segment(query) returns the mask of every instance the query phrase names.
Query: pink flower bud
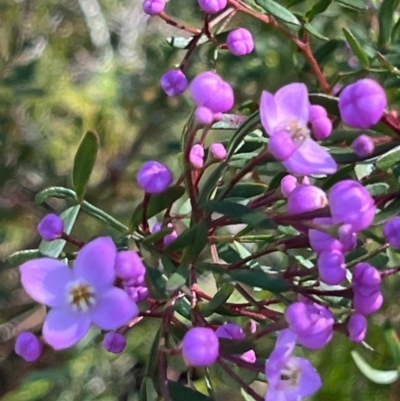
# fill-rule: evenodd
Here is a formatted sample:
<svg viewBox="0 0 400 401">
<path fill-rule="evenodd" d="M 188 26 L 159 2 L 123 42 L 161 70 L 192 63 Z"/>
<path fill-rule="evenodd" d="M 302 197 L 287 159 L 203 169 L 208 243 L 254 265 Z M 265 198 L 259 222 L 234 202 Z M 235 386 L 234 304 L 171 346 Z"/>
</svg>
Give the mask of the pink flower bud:
<svg viewBox="0 0 400 401">
<path fill-rule="evenodd" d="M 166 4 L 166 0 L 145 0 L 142 7 L 144 12 L 149 15 L 152 16 L 159 14 L 164 11 Z"/>
<path fill-rule="evenodd" d="M 288 197 L 291 192 L 299 185 L 297 179 L 297 178 L 292 175 L 287 175 L 281 179 L 280 187 L 281 191 L 284 196 Z"/>
<path fill-rule="evenodd" d="M 48 214 L 40 221 L 37 228 L 40 235 L 44 240 L 48 241 L 52 241 L 56 239 L 61 237 L 64 229 L 64 221 L 58 216 L 54 214 Z"/>
<path fill-rule="evenodd" d="M 41 356 L 42 352 L 42 343 L 33 333 L 29 332 L 22 332 L 17 337 L 14 349 L 17 355 L 18 355 L 28 362 L 33 362 L 37 360 Z"/>
<path fill-rule="evenodd" d="M 332 130 L 332 124 L 331 120 L 327 117 L 321 117 L 314 119 L 311 123 L 311 127 L 313 135 L 316 140 L 321 140 L 321 141 L 327 138 L 331 134 Z"/>
<path fill-rule="evenodd" d="M 226 158 L 227 154 L 227 152 L 223 144 L 221 143 L 213 143 L 210 147 L 210 151 L 214 158 L 218 160 L 222 160 Z"/>
<path fill-rule="evenodd" d="M 183 357 L 188 365 L 196 367 L 212 365 L 217 359 L 219 355 L 219 338 L 211 328 L 196 327 L 189 330 L 184 337 L 182 343 L 182 351 Z"/>
<path fill-rule="evenodd" d="M 343 253 L 337 250 L 325 250 L 320 253 L 318 260 L 318 269 L 321 280 L 325 283 L 329 285 L 337 285 L 341 283 L 346 277 L 346 272 L 345 259 Z"/>
<path fill-rule="evenodd" d="M 356 313 L 351 316 L 347 326 L 349 333 L 349 337 L 351 341 L 358 342 L 362 342 L 365 338 L 367 330 L 367 319 L 361 314 Z"/>
<path fill-rule="evenodd" d="M 204 150 L 203 146 L 199 144 L 195 144 L 191 149 L 189 154 L 189 158 L 190 162 L 195 169 L 200 169 L 203 167 L 204 163 Z"/>
<path fill-rule="evenodd" d="M 363 134 L 359 136 L 353 141 L 353 142 L 351 146 L 355 154 L 360 157 L 365 157 L 369 156 L 373 153 L 375 146 L 373 140 L 368 136 L 364 134 Z"/>
<path fill-rule="evenodd" d="M 295 214 L 307 212 L 319 209 L 324 207 L 328 204 L 327 199 L 325 192 L 321 189 L 315 186 L 311 185 L 298 185 L 288 196 L 288 200 L 287 209 L 290 214 Z"/>
<path fill-rule="evenodd" d="M 121 353 L 125 348 L 126 346 L 126 341 L 125 336 L 119 333 L 115 332 L 108 332 L 105 336 L 103 342 L 103 346 L 105 350 L 112 353 L 117 354 Z"/>
<path fill-rule="evenodd" d="M 160 163 L 156 161 L 150 161 L 143 164 L 137 175 L 137 180 L 139 184 L 147 193 L 154 194 L 160 193 L 166 190 L 170 185 L 173 179 L 171 171 L 167 167 Z"/>
<path fill-rule="evenodd" d="M 309 120 L 312 124 L 314 120 L 324 117 L 327 117 L 327 113 L 326 109 L 322 106 L 318 105 L 311 105 L 309 109 Z"/>
<path fill-rule="evenodd" d="M 384 224 L 383 229 L 383 234 L 387 242 L 392 246 L 398 248 L 400 248 L 400 217 L 394 217 Z"/>
<path fill-rule="evenodd" d="M 116 275 L 120 278 L 124 280 L 129 280 L 133 284 L 140 285 L 143 283 L 146 269 L 141 259 L 137 253 L 133 251 L 121 251 L 117 253 L 115 261 L 115 269 Z"/>
<path fill-rule="evenodd" d="M 239 28 L 232 31 L 228 34 L 227 41 L 227 46 L 231 53 L 237 56 L 243 56 L 251 53 L 254 49 L 254 40 L 251 32 L 244 28 Z"/>
<path fill-rule="evenodd" d="M 211 125 L 214 121 L 214 114 L 210 109 L 206 107 L 201 106 L 196 108 L 195 112 L 196 120 L 201 124 L 207 125 Z"/>
<path fill-rule="evenodd" d="M 165 73 L 161 78 L 160 82 L 161 86 L 165 93 L 169 96 L 177 96 L 184 92 L 187 88 L 189 84 L 187 79 L 183 72 L 179 69 L 171 70 Z"/>
<path fill-rule="evenodd" d="M 227 0 L 198 0 L 198 3 L 201 9 L 207 13 L 212 14 L 216 13 L 222 10 L 226 7 L 227 3 Z"/>
</svg>

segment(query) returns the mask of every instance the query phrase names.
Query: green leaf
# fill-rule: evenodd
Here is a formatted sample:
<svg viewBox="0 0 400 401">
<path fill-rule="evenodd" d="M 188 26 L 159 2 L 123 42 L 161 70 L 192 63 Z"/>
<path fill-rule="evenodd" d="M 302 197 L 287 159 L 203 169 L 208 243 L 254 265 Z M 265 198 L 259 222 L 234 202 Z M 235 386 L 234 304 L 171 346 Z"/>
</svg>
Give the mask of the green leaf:
<svg viewBox="0 0 400 401">
<path fill-rule="evenodd" d="M 329 176 L 323 181 L 322 188 L 325 191 L 329 189 L 335 184 L 343 179 L 347 178 L 351 178 L 351 175 L 353 171 L 353 165 L 348 165 L 341 168 L 335 173 Z"/>
<path fill-rule="evenodd" d="M 237 129 L 246 121 L 248 117 L 246 116 L 239 115 L 233 114 L 223 114 L 222 119 L 219 121 L 213 124 L 211 128 L 215 130 L 230 130 Z"/>
<path fill-rule="evenodd" d="M 274 1 L 270 0 L 256 0 L 256 3 L 263 9 L 268 13 L 272 15 L 285 22 L 296 25 L 300 25 L 300 23 L 296 16 L 289 11 L 284 7 L 280 5 Z"/>
<path fill-rule="evenodd" d="M 202 314 L 205 318 L 206 317 L 210 316 L 216 309 L 225 303 L 232 294 L 235 288 L 230 283 L 224 282 L 219 289 L 210 302 L 207 303 L 202 309 Z"/>
<path fill-rule="evenodd" d="M 324 12 L 330 5 L 332 1 L 333 0 L 323 0 L 325 1 L 320 1 L 316 2 L 313 6 L 305 15 L 306 20 L 310 21 L 316 16 Z"/>
<path fill-rule="evenodd" d="M 366 10 L 367 8 L 367 6 L 365 0 L 336 0 L 338 3 L 346 7 L 351 8 L 355 10 Z"/>
<path fill-rule="evenodd" d="M 64 247 L 67 241 L 60 239 L 52 241 L 47 241 L 43 240 L 40 244 L 39 249 L 40 253 L 49 257 L 58 258 Z M 80 205 L 76 205 L 69 208 L 59 215 L 64 221 L 64 231 L 66 234 L 70 234 L 77 217 L 80 209 Z"/>
<path fill-rule="evenodd" d="M 385 223 L 390 219 L 400 213 L 400 198 L 391 201 L 386 208 L 376 215 L 374 221 L 372 225 L 374 226 L 378 226 Z"/>
<path fill-rule="evenodd" d="M 189 275 L 189 267 L 187 264 L 183 264 L 178 267 L 178 268 L 176 272 L 171 275 L 166 284 L 166 287 L 167 291 L 172 291 L 172 292 L 180 288 L 184 285 L 185 285 L 188 279 Z"/>
<path fill-rule="evenodd" d="M 310 94 L 309 97 L 311 104 L 321 105 L 322 106 L 327 110 L 328 114 L 336 116 L 340 116 L 338 104 L 338 98 L 332 96 L 321 94 Z"/>
<path fill-rule="evenodd" d="M 166 40 L 169 45 L 174 48 L 181 49 L 187 49 L 190 45 L 193 39 L 193 37 L 188 38 L 184 37 L 170 37 L 166 38 Z M 210 39 L 206 35 L 202 35 L 198 42 L 197 43 L 198 46 L 208 42 L 209 40 Z"/>
<path fill-rule="evenodd" d="M 290 287 L 289 283 L 279 278 L 275 278 L 262 271 L 245 269 L 237 269 L 230 272 L 231 277 L 235 280 L 243 283 L 248 285 L 252 287 L 256 287 L 270 291 L 279 293 L 280 292 L 289 291 Z"/>
<path fill-rule="evenodd" d="M 343 40 L 332 39 L 327 42 L 323 44 L 314 52 L 314 56 L 317 61 L 319 64 L 323 64 L 333 53 L 337 48 L 343 44 Z M 303 68 L 304 71 L 308 71 L 310 70 L 310 66 L 307 62 Z"/>
<path fill-rule="evenodd" d="M 398 335 L 396 331 L 388 320 L 387 319 L 383 325 L 383 332 L 385 341 L 391 353 L 393 359 L 397 367 L 400 368 L 400 340 Z"/>
<path fill-rule="evenodd" d="M 394 24 L 394 14 L 396 9 L 399 4 L 400 0 L 383 0 L 378 15 L 379 25 L 378 44 L 382 47 L 386 48 L 389 47 L 391 35 Z"/>
<path fill-rule="evenodd" d="M 216 376 L 220 381 L 230 388 L 235 389 L 239 389 L 242 385 L 234 378 L 228 373 L 218 364 L 213 364 L 210 369 L 212 376 Z M 252 383 L 258 376 L 258 372 L 248 369 L 239 367 L 234 364 L 230 362 L 225 361 L 225 364 L 229 365 L 232 371 L 236 373 L 242 380 L 244 383 L 248 384 Z"/>
<path fill-rule="evenodd" d="M 254 197 L 260 195 L 266 191 L 268 187 L 265 184 L 244 182 L 236 184 L 234 188 L 229 192 L 229 198 L 241 198 L 246 199 Z M 223 186 L 218 188 L 217 192 L 217 196 L 225 191 L 226 187 L 227 186 Z"/>
<path fill-rule="evenodd" d="M 366 189 L 367 189 L 371 196 L 379 196 L 384 195 L 388 193 L 390 187 L 389 186 L 387 183 L 376 183 L 372 184 L 366 185 Z"/>
<path fill-rule="evenodd" d="M 199 392 L 192 389 L 181 384 L 177 382 L 169 381 L 168 384 L 170 394 L 173 401 L 213 401 L 212 399 Z"/>
<path fill-rule="evenodd" d="M 153 378 L 149 377 L 144 377 L 144 378 L 141 384 L 139 395 L 139 401 L 158 401 L 159 399 L 154 382 L 155 382 Z"/>
<path fill-rule="evenodd" d="M 38 249 L 32 249 L 28 250 L 24 250 L 15 252 L 12 254 L 7 258 L 7 262 L 14 266 L 17 266 L 29 260 L 36 259 L 34 258 L 38 258 L 42 255 L 41 254 Z"/>
<path fill-rule="evenodd" d="M 243 205 L 229 201 L 210 201 L 204 205 L 204 209 L 210 212 L 216 212 L 221 214 L 232 218 L 237 221 L 247 224 L 251 225 L 253 227 L 261 227 L 265 228 L 270 229 L 276 228 L 276 224 L 272 220 L 262 213 L 251 209 Z"/>
<path fill-rule="evenodd" d="M 184 187 L 176 186 L 171 186 L 165 191 L 159 194 L 155 194 L 151 196 L 147 209 L 146 218 L 148 219 L 152 217 L 171 206 L 175 201 L 182 197 L 185 191 Z M 129 229 L 133 231 L 142 223 L 143 215 L 143 203 L 140 203 L 135 209 L 131 218 L 129 226 Z"/>
<path fill-rule="evenodd" d="M 387 170 L 393 167 L 398 164 L 399 164 L 400 160 L 400 146 L 398 146 L 393 149 L 392 149 L 380 157 L 378 159 L 376 162 L 376 166 L 381 169 L 383 170 Z"/>
<path fill-rule="evenodd" d="M 305 29 L 312 35 L 317 38 L 325 41 L 329 41 L 329 38 L 323 35 L 317 31 L 311 23 L 305 23 L 304 26 Z"/>
<path fill-rule="evenodd" d="M 83 199 L 87 184 L 94 166 L 99 146 L 99 138 L 97 132 L 89 130 L 84 136 L 80 144 L 75 156 L 72 176 L 74 188 L 80 203 Z"/>
<path fill-rule="evenodd" d="M 38 193 L 35 197 L 35 202 L 39 204 L 41 204 L 47 200 L 48 198 L 52 197 L 64 199 L 70 199 L 76 201 L 77 199 L 76 193 L 72 190 L 67 188 L 61 187 L 50 187 Z"/>
<path fill-rule="evenodd" d="M 369 60 L 368 56 L 364 51 L 353 34 L 352 35 L 351 31 L 345 28 L 342 28 L 344 34 L 346 38 L 346 39 L 354 53 L 359 60 L 361 64 L 365 69 L 369 69 Z"/>
<path fill-rule="evenodd" d="M 358 352 L 353 350 L 351 353 L 352 358 L 363 375 L 375 383 L 380 384 L 390 384 L 395 382 L 400 376 L 400 372 L 396 370 L 383 371 L 372 368 L 364 359 Z"/>
</svg>

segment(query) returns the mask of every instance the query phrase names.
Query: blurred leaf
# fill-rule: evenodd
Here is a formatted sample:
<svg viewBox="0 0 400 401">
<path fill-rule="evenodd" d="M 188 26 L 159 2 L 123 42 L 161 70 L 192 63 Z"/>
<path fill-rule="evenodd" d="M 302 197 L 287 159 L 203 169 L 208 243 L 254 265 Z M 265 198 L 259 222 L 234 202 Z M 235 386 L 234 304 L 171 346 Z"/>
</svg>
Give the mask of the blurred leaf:
<svg viewBox="0 0 400 401">
<path fill-rule="evenodd" d="M 252 269 L 252 270 L 237 269 L 229 272 L 229 273 L 234 280 L 241 282 L 252 287 L 256 287 L 264 289 L 269 291 L 277 293 L 287 291 L 291 288 L 290 287 L 289 283 L 282 279 L 278 278 L 274 278 L 262 271 Z"/>
<path fill-rule="evenodd" d="M 171 291 L 172 292 L 182 287 L 187 282 L 189 275 L 190 269 L 189 271 L 189 267 L 187 264 L 183 264 L 178 267 L 176 272 L 171 275 L 166 284 L 166 287 L 167 291 Z"/>
<path fill-rule="evenodd" d="M 376 166 L 381 169 L 386 170 L 387 170 L 400 163 L 400 146 L 398 146 L 393 149 L 392 149 L 380 157 L 378 159 L 376 162 Z"/>
<path fill-rule="evenodd" d="M 338 3 L 347 7 L 357 10 L 366 10 L 367 8 L 367 6 L 365 0 L 336 0 Z"/>
<path fill-rule="evenodd" d="M 254 197 L 260 195 L 266 191 L 268 187 L 265 184 L 246 182 L 236 184 L 234 188 L 229 192 L 228 198 L 242 198 L 246 199 Z M 220 194 L 224 192 L 226 185 L 218 188 L 216 197 Z"/>
<path fill-rule="evenodd" d="M 372 225 L 377 226 L 383 224 L 393 217 L 399 214 L 400 212 L 400 198 L 398 198 L 388 203 L 388 205 L 376 215 L 374 221 Z"/>
<path fill-rule="evenodd" d="M 190 38 L 184 37 L 170 37 L 166 38 L 166 40 L 169 45 L 174 48 L 181 49 L 187 49 L 190 45 L 193 39 L 191 36 Z M 198 46 L 208 42 L 210 40 L 209 39 L 206 35 L 202 35 L 198 42 L 197 43 Z"/>
<path fill-rule="evenodd" d="M 141 384 L 139 396 L 139 401 L 158 401 L 159 399 L 158 394 L 155 387 L 154 380 L 150 377 L 145 377 L 142 382 Z"/>
<path fill-rule="evenodd" d="M 340 116 L 338 104 L 338 98 L 337 98 L 333 96 L 322 94 L 317 94 L 311 93 L 309 97 L 311 104 L 321 105 L 322 106 L 327 110 L 328 114 L 339 117 Z"/>
<path fill-rule="evenodd" d="M 218 363 L 211 366 L 210 371 L 211 375 L 216 377 L 223 383 L 230 388 L 235 389 L 241 388 L 241 384 L 221 367 Z M 229 366 L 232 370 L 234 372 L 247 384 L 251 383 L 258 377 L 258 372 L 251 370 L 239 367 L 230 362 L 225 361 Z"/>
<path fill-rule="evenodd" d="M 285 22 L 296 25 L 300 25 L 300 21 L 296 18 L 294 14 L 293 14 L 284 7 L 280 5 L 274 1 L 270 0 L 256 0 L 256 3 L 268 13 L 280 19 Z"/>
<path fill-rule="evenodd" d="M 176 186 L 171 186 L 165 191 L 159 194 L 155 194 L 151 196 L 147 209 L 146 218 L 148 219 L 152 217 L 171 206 L 175 201 L 182 197 L 185 191 L 184 187 Z M 142 223 L 143 215 L 143 201 L 135 209 L 130 220 L 129 229 L 133 231 Z"/>
<path fill-rule="evenodd" d="M 372 196 L 375 196 L 384 195 L 388 193 L 389 189 L 390 188 L 388 184 L 384 183 L 376 183 L 372 184 L 366 185 L 366 188 Z"/>
<path fill-rule="evenodd" d="M 58 258 L 64 247 L 67 241 L 60 239 L 52 241 L 48 241 L 42 240 L 40 244 L 39 249 L 40 253 L 49 257 Z M 77 217 L 80 210 L 81 205 L 77 205 L 69 208 L 59 215 L 64 221 L 64 232 L 69 235 L 75 223 Z"/>
<path fill-rule="evenodd" d="M 325 41 L 329 41 L 329 38 L 323 35 L 317 31 L 311 23 L 305 23 L 304 26 L 305 29 L 311 34 L 317 38 Z"/>
<path fill-rule="evenodd" d="M 212 399 L 197 391 L 196 391 L 177 382 L 169 381 L 168 384 L 170 394 L 173 401 L 213 401 Z"/>
<path fill-rule="evenodd" d="M 72 176 L 74 188 L 80 203 L 83 199 L 86 188 L 95 163 L 99 146 L 99 138 L 97 132 L 89 130 L 84 136 L 75 155 Z"/>
<path fill-rule="evenodd" d="M 246 116 L 239 115 L 233 114 L 223 114 L 222 116 L 222 120 L 219 121 L 214 123 L 211 128 L 217 130 L 223 130 L 227 129 L 228 130 L 237 129 L 246 121 L 248 117 Z"/>
<path fill-rule="evenodd" d="M 155 233 L 147 236 L 143 239 L 143 243 L 146 244 L 155 243 L 163 239 L 166 235 L 170 234 L 173 230 L 172 228 L 166 228 L 163 228 Z"/>
<path fill-rule="evenodd" d="M 385 48 L 389 46 L 390 42 L 391 35 L 394 24 L 394 15 L 395 11 L 399 4 L 400 0 L 383 0 L 380 7 L 378 18 L 379 22 L 379 26 L 378 43 L 381 46 Z"/>
<path fill-rule="evenodd" d="M 323 0 L 325 1 L 320 1 L 316 2 L 310 10 L 306 12 L 305 17 L 308 21 L 310 21 L 316 16 L 324 12 L 330 5 L 332 1 L 333 0 Z"/>
<path fill-rule="evenodd" d="M 37 258 L 41 256 L 41 254 L 38 249 L 32 249 L 28 250 L 24 250 L 15 252 L 12 254 L 7 258 L 7 262 L 14 266 L 17 266 L 29 260 L 31 260 Z"/>
<path fill-rule="evenodd" d="M 385 341 L 391 353 L 391 354 L 396 366 L 400 369 L 400 340 L 398 335 L 396 331 L 392 325 L 387 319 L 383 325 L 383 332 Z"/>
<path fill-rule="evenodd" d="M 363 375 L 375 383 L 382 384 L 390 384 L 395 382 L 400 376 L 400 372 L 396 370 L 384 371 L 378 370 L 371 367 L 362 357 L 358 352 L 353 350 L 351 352 L 351 356 Z"/>
<path fill-rule="evenodd" d="M 204 317 L 207 317 L 211 315 L 215 310 L 226 302 L 232 294 L 234 290 L 234 286 L 229 283 L 224 282 L 221 286 L 217 292 L 213 297 L 210 302 L 207 303 L 202 309 L 202 313 Z"/>
<path fill-rule="evenodd" d="M 335 173 L 327 177 L 324 181 L 322 185 L 322 189 L 326 190 L 330 189 L 333 185 L 345 178 L 351 178 L 351 174 L 353 171 L 353 165 L 348 165 L 341 168 Z"/>
<path fill-rule="evenodd" d="M 67 188 L 61 187 L 49 187 L 35 195 L 35 202 L 39 204 L 41 204 L 49 198 L 52 197 L 64 199 L 67 198 L 77 201 L 77 197 L 76 193 L 72 190 Z"/>
<path fill-rule="evenodd" d="M 342 28 L 344 34 L 348 43 L 361 64 L 365 69 L 369 69 L 369 60 L 368 56 L 364 51 L 353 34 L 352 35 L 351 31 L 345 28 Z"/>
<path fill-rule="evenodd" d="M 343 40 L 331 39 L 327 42 L 326 42 L 319 47 L 318 47 L 314 53 L 315 58 L 319 64 L 323 64 L 333 53 L 336 50 L 343 44 Z M 310 66 L 307 62 L 303 68 L 304 71 L 308 71 L 310 70 Z"/>
</svg>

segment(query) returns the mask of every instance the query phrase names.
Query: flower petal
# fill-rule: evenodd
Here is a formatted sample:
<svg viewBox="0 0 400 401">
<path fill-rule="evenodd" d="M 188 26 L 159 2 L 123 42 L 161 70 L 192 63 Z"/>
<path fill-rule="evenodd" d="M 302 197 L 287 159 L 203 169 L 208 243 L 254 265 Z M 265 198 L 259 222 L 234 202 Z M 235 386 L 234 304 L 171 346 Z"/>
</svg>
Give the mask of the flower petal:
<svg viewBox="0 0 400 401">
<path fill-rule="evenodd" d="M 22 285 L 27 293 L 37 302 L 53 307 L 60 307 L 65 305 L 67 301 L 66 292 L 67 285 L 72 279 L 72 272 L 70 268 L 62 262 L 56 259 L 48 258 L 41 258 L 28 261 L 20 266 L 21 280 Z"/>
<path fill-rule="evenodd" d="M 123 325 L 138 315 L 139 310 L 135 302 L 133 302 L 127 293 L 123 290 L 115 287 L 105 292 L 97 299 L 97 303 L 90 312 L 93 323 L 102 329 L 107 330 L 114 330 Z"/>
<path fill-rule="evenodd" d="M 302 358 L 296 358 L 298 367 L 301 371 L 299 387 L 298 394 L 303 398 L 307 397 L 313 394 L 322 386 L 322 382 L 319 374 L 313 366 L 309 360 Z"/>
<path fill-rule="evenodd" d="M 303 175 L 324 174 L 334 174 L 337 170 L 337 164 L 330 154 L 316 142 L 310 138 L 307 138 L 291 156 L 286 160 L 281 163 L 292 173 Z"/>
<path fill-rule="evenodd" d="M 274 128 L 280 123 L 277 116 L 274 97 L 272 94 L 266 91 L 262 92 L 260 107 L 260 114 L 261 122 L 268 135 L 272 136 Z"/>
<path fill-rule="evenodd" d="M 91 324 L 90 318 L 87 314 L 75 312 L 71 309 L 65 308 L 61 309 L 57 308 L 51 310 L 48 314 L 45 320 L 42 331 L 43 336 L 46 342 L 56 350 L 63 349 L 73 346 L 75 344 L 85 336 L 89 329 Z"/>
<path fill-rule="evenodd" d="M 276 106 L 277 118 L 280 123 L 289 122 L 297 120 L 299 126 L 302 127 L 307 125 L 309 117 L 309 111 L 310 105 L 308 97 L 308 91 L 306 85 L 299 83 L 293 83 L 283 87 L 277 91 L 274 97 Z"/>
<path fill-rule="evenodd" d="M 117 252 L 115 244 L 110 237 L 100 237 L 86 244 L 79 252 L 74 265 L 74 275 L 75 279 L 84 279 L 96 289 L 98 290 L 112 286 L 116 276 L 114 266 Z"/>
</svg>

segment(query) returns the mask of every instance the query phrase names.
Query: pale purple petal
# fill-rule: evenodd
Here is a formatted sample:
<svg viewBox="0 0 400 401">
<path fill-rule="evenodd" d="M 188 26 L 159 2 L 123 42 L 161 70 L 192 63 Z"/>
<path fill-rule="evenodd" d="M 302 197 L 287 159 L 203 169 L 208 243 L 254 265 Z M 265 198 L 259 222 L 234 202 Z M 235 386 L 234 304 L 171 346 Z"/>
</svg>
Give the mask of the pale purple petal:
<svg viewBox="0 0 400 401">
<path fill-rule="evenodd" d="M 279 390 L 275 389 L 272 389 L 268 387 L 268 388 L 265 401 L 287 401 L 287 399 L 284 391 Z"/>
<path fill-rule="evenodd" d="M 74 279 L 84 279 L 96 289 L 99 290 L 112 286 L 115 279 L 115 271 L 114 267 L 117 251 L 115 244 L 110 237 L 100 237 L 90 242 L 80 250 L 76 259 L 74 267 Z"/>
<path fill-rule="evenodd" d="M 303 398 L 307 397 L 313 394 L 322 386 L 322 382 L 320 376 L 316 370 L 311 363 L 311 362 L 306 359 L 302 358 L 296 358 L 298 367 L 301 371 L 300 381 L 298 390 L 298 394 Z"/>
<path fill-rule="evenodd" d="M 49 258 L 42 258 L 28 261 L 20 266 L 21 280 L 22 285 L 26 292 L 37 302 L 53 307 L 60 307 L 65 305 L 67 301 L 66 290 L 66 286 L 72 279 L 72 271 L 62 262 L 58 260 Z"/>
<path fill-rule="evenodd" d="M 279 124 L 279 120 L 277 118 L 274 96 L 270 92 L 263 91 L 261 96 L 260 113 L 261 122 L 268 135 L 273 135 L 273 131 L 275 127 Z"/>
<path fill-rule="evenodd" d="M 297 120 L 299 126 L 306 126 L 309 118 L 309 110 L 310 106 L 307 87 L 301 83 L 293 83 L 283 87 L 277 91 L 274 97 L 276 108 L 277 118 L 280 123 L 295 121 Z"/>
<path fill-rule="evenodd" d="M 286 160 L 281 163 L 292 173 L 303 175 L 324 174 L 332 174 L 336 172 L 337 168 L 337 164 L 330 154 L 316 142 L 310 138 L 307 138 L 291 156 Z"/>
<path fill-rule="evenodd" d="M 113 287 L 100 295 L 96 300 L 96 305 L 89 311 L 93 323 L 102 329 L 107 330 L 114 330 L 122 326 L 138 315 L 139 310 L 135 302 L 133 302 L 127 293 L 121 289 Z"/>
<path fill-rule="evenodd" d="M 91 324 L 91 320 L 87 314 L 76 312 L 74 310 L 67 308 L 63 308 L 61 309 L 57 308 L 49 311 L 44 323 L 42 331 L 43 336 L 46 342 L 56 350 L 63 349 L 73 346 L 75 344 L 85 336 L 89 329 Z"/>
</svg>

